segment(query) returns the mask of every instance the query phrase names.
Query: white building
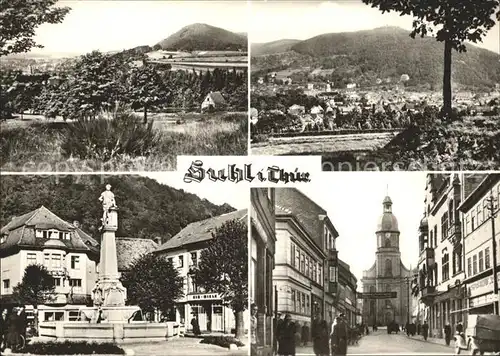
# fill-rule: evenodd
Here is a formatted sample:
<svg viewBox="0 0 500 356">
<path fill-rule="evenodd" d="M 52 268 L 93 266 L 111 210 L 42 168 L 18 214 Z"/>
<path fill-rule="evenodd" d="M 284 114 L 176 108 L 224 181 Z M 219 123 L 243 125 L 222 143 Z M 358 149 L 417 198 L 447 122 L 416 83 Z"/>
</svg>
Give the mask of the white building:
<svg viewBox="0 0 500 356">
<path fill-rule="evenodd" d="M 234 219 L 247 221 L 247 209 L 237 211 L 189 224 L 176 235 L 162 245 L 154 252 L 168 258 L 184 279 L 184 297 L 177 301 L 175 307 L 175 321 L 185 326 L 186 330 L 192 329 L 190 322 L 194 314 L 197 314 L 201 331 L 220 332 L 230 333 L 235 326 L 235 318 L 232 309 L 224 305 L 220 295 L 216 293 L 208 293 L 202 288 L 196 285 L 189 275 L 190 268 L 198 263 L 202 252 L 212 240 L 212 232 L 225 223 Z M 248 311 L 244 312 L 244 320 L 248 320 Z"/>
</svg>

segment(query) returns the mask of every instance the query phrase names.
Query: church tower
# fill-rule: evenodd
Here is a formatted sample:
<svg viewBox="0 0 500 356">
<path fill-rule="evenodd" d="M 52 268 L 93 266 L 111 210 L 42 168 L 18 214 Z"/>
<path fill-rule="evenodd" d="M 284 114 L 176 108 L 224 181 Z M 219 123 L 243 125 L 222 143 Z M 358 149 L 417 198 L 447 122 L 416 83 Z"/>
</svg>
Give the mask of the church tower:
<svg viewBox="0 0 500 356">
<path fill-rule="evenodd" d="M 409 270 L 405 268 L 401 260 L 400 245 L 400 233 L 397 219 L 392 210 L 393 203 L 390 197 L 386 196 L 382 202 L 382 213 L 378 220 L 375 233 L 377 244 L 375 263 L 369 270 L 364 271 L 362 280 L 363 286 L 363 293 L 369 294 L 375 292 L 395 292 L 398 297 L 387 299 L 365 299 L 363 305 L 363 321 L 368 324 L 387 325 L 388 323 L 395 322 L 401 325 L 407 322 L 408 316 L 408 294 L 409 292 L 405 278 L 409 275 Z"/>
</svg>

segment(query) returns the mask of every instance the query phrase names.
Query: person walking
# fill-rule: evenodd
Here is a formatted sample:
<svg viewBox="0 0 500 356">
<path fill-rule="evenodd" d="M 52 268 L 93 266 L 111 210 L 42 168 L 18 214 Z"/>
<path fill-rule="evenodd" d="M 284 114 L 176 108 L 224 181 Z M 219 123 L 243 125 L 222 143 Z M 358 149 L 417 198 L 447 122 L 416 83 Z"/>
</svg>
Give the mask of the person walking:
<svg viewBox="0 0 500 356">
<path fill-rule="evenodd" d="M 258 308 L 257 306 L 254 302 L 251 306 L 251 318 L 250 329 L 251 351 L 251 356 L 256 356 L 257 354 L 257 344 L 258 346 L 257 337 L 257 318 Z"/>
<path fill-rule="evenodd" d="M 426 320 L 425 320 L 423 325 L 422 326 L 422 334 L 424 338 L 425 341 L 427 341 L 429 329 L 429 326 Z"/>
<path fill-rule="evenodd" d="M 322 320 L 320 318 L 318 314 L 317 313 L 313 321 L 311 329 L 311 333 L 313 345 L 313 351 L 315 355 L 321 355 L 320 351 L 321 335 Z"/>
<path fill-rule="evenodd" d="M 196 336 L 202 335 L 201 334 L 201 332 L 198 319 L 198 315 L 196 314 L 195 313 L 191 321 L 191 325 L 193 330 L 193 334 Z"/>
<path fill-rule="evenodd" d="M 320 322 L 319 329 L 319 336 L 317 341 L 317 345 L 315 350 L 315 354 L 318 356 L 329 356 L 330 351 L 329 344 L 329 338 L 328 325 L 325 319 Z"/>
<path fill-rule="evenodd" d="M 444 327 L 445 341 L 447 346 L 451 345 L 450 344 L 451 338 L 451 327 L 449 323 L 448 321 Z"/>
<path fill-rule="evenodd" d="M 290 314 L 286 314 L 284 320 L 281 324 L 278 333 L 278 355 L 283 356 L 295 356 L 296 350 L 296 342 L 295 337 L 296 331 L 296 327 L 295 323 L 291 319 Z"/>
<path fill-rule="evenodd" d="M 344 315 L 342 312 L 337 318 L 335 323 L 333 324 L 331 334 L 331 338 L 332 354 L 336 356 L 345 355 L 347 354 L 347 346 L 348 330 L 347 325 L 344 320 Z"/>
</svg>

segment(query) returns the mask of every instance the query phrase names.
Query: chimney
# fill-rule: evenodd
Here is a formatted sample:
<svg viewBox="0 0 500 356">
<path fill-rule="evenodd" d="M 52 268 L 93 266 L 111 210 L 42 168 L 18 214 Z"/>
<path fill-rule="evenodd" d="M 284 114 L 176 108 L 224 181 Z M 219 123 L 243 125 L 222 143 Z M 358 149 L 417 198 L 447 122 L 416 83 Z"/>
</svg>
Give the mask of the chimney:
<svg viewBox="0 0 500 356">
<path fill-rule="evenodd" d="M 75 221 L 74 219 L 73 224 L 76 228 L 80 228 L 80 222 L 76 220 Z"/>
</svg>

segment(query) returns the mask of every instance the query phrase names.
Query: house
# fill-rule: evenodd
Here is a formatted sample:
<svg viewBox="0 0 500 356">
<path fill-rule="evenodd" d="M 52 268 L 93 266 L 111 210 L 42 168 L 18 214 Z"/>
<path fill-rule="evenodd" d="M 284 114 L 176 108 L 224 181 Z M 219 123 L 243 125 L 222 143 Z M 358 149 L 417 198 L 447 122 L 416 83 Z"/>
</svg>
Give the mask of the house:
<svg viewBox="0 0 500 356">
<path fill-rule="evenodd" d="M 235 319 L 233 311 L 229 307 L 224 305 L 221 296 L 216 293 L 209 293 L 201 287 L 196 285 L 189 273 L 191 267 L 197 265 L 203 250 L 208 247 L 213 237 L 212 233 L 219 227 L 228 221 L 235 220 L 247 221 L 247 209 L 243 209 L 189 224 L 176 235 L 156 249 L 154 253 L 164 256 L 170 260 L 178 271 L 180 276 L 184 279 L 184 296 L 176 301 L 175 308 L 170 318 L 185 326 L 187 330 L 192 329 L 190 323 L 193 313 L 197 313 L 201 332 L 224 332 L 229 333 L 235 326 Z M 248 320 L 249 316 L 247 310 L 244 314 L 244 320 Z"/>
<path fill-rule="evenodd" d="M 99 243 L 81 229 L 78 222 L 68 223 L 45 207 L 41 206 L 37 209 L 20 216 L 15 217 L 0 230 L 0 258 L 2 283 L 0 291 L 0 297 L 3 306 L 13 302 L 12 298 L 13 288 L 22 281 L 25 269 L 28 265 L 37 264 L 44 265 L 53 276 L 55 288 L 55 299 L 50 303 L 38 306 L 39 320 L 43 321 L 54 320 L 76 320 L 78 316 L 78 310 L 89 303 L 91 291 L 94 286 L 98 276 Z M 26 306 L 28 315 L 32 314 L 34 306 Z"/>
<path fill-rule="evenodd" d="M 227 109 L 227 105 L 226 101 L 220 92 L 210 92 L 205 98 L 202 103 L 201 106 L 201 110 L 202 112 L 207 111 L 223 111 Z"/>
</svg>

